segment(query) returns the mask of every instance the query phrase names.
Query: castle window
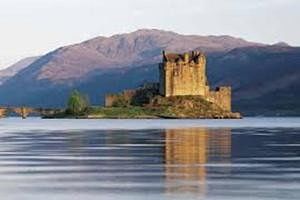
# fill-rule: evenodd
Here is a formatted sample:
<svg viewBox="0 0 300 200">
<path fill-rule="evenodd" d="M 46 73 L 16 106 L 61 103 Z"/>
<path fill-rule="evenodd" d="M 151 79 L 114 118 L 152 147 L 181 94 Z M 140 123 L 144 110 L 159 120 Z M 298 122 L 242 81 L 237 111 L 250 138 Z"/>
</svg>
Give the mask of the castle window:
<svg viewBox="0 0 300 200">
<path fill-rule="evenodd" d="M 175 76 L 179 76 L 179 71 L 177 67 L 175 70 L 174 68 L 173 75 Z"/>
<path fill-rule="evenodd" d="M 177 66 L 173 68 L 173 76 L 179 76 L 180 70 L 179 71 L 180 67 L 178 66 Z"/>
</svg>

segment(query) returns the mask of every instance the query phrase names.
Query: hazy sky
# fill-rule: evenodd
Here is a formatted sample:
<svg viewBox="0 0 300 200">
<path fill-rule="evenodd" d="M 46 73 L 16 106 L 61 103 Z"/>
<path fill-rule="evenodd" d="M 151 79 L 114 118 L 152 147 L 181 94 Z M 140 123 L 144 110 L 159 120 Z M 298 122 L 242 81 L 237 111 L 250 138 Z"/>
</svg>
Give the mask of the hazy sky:
<svg viewBox="0 0 300 200">
<path fill-rule="evenodd" d="M 60 46 L 75 43 L 101 35 L 108 36 L 117 33 L 129 32 L 143 28 L 155 28 L 175 31 L 180 33 L 189 34 L 212 35 L 230 35 L 244 38 L 248 40 L 267 43 L 274 43 L 280 41 L 285 41 L 292 45 L 300 45 L 300 30 L 299 26 L 300 14 L 300 0 L 0 0 L 0 69 L 24 57 L 43 54 Z"/>
</svg>

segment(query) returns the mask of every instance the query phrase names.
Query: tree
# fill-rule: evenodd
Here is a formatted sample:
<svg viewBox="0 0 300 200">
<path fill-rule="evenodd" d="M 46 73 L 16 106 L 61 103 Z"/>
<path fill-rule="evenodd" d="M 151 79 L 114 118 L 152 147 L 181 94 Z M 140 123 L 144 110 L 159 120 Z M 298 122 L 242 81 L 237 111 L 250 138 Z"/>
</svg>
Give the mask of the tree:
<svg viewBox="0 0 300 200">
<path fill-rule="evenodd" d="M 89 106 L 89 103 L 88 96 L 82 94 L 76 90 L 74 90 L 70 95 L 67 104 L 67 111 L 66 109 L 67 114 L 70 114 L 76 116 L 84 115 L 88 110 Z"/>
</svg>

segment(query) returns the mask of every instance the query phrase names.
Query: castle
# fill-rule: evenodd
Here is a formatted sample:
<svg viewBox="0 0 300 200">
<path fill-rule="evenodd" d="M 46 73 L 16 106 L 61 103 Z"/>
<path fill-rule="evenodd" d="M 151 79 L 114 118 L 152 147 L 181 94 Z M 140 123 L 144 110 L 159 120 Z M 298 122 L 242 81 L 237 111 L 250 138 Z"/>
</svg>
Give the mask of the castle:
<svg viewBox="0 0 300 200">
<path fill-rule="evenodd" d="M 210 90 L 206 74 L 206 58 L 204 54 L 197 51 L 193 51 L 189 53 L 179 54 L 171 53 L 167 55 L 164 51 L 162 63 L 159 64 L 159 83 L 145 86 L 136 90 L 126 90 L 120 94 L 112 94 L 106 95 L 105 104 L 108 108 L 116 104 L 115 103 L 121 99 L 130 105 L 136 99 L 142 99 L 142 105 L 144 104 L 151 103 L 151 98 L 158 95 L 166 98 L 182 96 L 197 96 L 217 106 L 226 112 L 231 112 L 231 87 L 219 87 L 215 90 Z"/>
<path fill-rule="evenodd" d="M 178 96 L 202 96 L 204 99 L 217 105 L 226 111 L 231 111 L 231 87 L 218 87 L 215 91 L 210 91 L 206 74 L 206 58 L 204 54 L 196 51 L 192 51 L 191 53 L 177 54 L 167 54 L 163 51 L 163 62 L 159 64 L 159 94 L 165 97 Z"/>
</svg>

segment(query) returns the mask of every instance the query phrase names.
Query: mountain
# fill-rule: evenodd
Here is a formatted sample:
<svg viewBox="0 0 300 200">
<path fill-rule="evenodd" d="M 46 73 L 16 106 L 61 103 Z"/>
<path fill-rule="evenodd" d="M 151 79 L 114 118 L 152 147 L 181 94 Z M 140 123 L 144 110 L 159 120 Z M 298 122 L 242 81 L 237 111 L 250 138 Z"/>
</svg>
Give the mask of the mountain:
<svg viewBox="0 0 300 200">
<path fill-rule="evenodd" d="M 245 40 L 228 36 L 209 36 L 181 35 L 173 32 L 145 29 L 130 33 L 116 35 L 109 37 L 99 37 L 77 44 L 57 49 L 41 57 L 0 86 L 0 105 L 26 105 L 40 107 L 64 106 L 67 96 L 72 89 L 76 88 L 88 94 L 93 104 L 101 104 L 106 93 L 119 91 L 129 88 L 134 88 L 148 81 L 157 81 L 158 75 L 157 63 L 161 61 L 161 51 L 182 52 L 192 50 L 202 50 L 208 55 L 208 74 L 211 84 L 215 86 L 227 84 L 233 86 L 234 94 L 234 108 L 241 111 L 245 114 L 297 114 L 298 99 L 300 98 L 297 85 L 299 81 L 300 53 L 299 48 L 281 44 L 273 45 L 268 45 L 245 41 Z"/>
<path fill-rule="evenodd" d="M 273 46 L 284 47 L 290 47 L 290 45 L 288 43 L 284 42 L 280 42 L 273 44 Z"/>
<path fill-rule="evenodd" d="M 239 47 L 260 45 L 256 43 L 251 43 L 244 40 L 235 38 L 228 36 L 207 36 L 209 37 L 197 36 L 179 35 L 178 33 L 156 30 L 150 30 L 144 29 L 132 33 L 126 34 L 115 35 L 111 37 L 99 37 L 77 44 L 60 48 L 42 57 L 34 63 L 26 70 L 22 71 L 22 76 L 32 78 L 36 80 L 49 80 L 52 82 L 61 82 L 77 80 L 88 75 L 95 70 L 105 70 L 115 68 L 120 68 L 153 64 L 159 62 L 161 58 L 161 54 L 162 50 L 180 52 L 194 49 L 200 47 L 205 52 L 210 52 L 227 51 Z"/>
<path fill-rule="evenodd" d="M 23 69 L 27 67 L 39 58 L 40 57 L 27 57 L 29 58 L 25 58 L 12 65 L 5 69 L 1 70 L 0 71 L 0 85 L 4 83 L 7 80 L 12 77 L 16 74 Z"/>
<path fill-rule="evenodd" d="M 234 93 L 233 97 L 235 108 L 251 115 L 257 115 L 261 114 L 268 115 L 300 115 L 300 47 L 277 46 L 271 45 L 273 46 L 257 47 L 252 47 L 238 48 L 218 56 L 210 58 L 208 65 L 209 65 L 208 74 L 213 85 L 232 85 Z"/>
</svg>

